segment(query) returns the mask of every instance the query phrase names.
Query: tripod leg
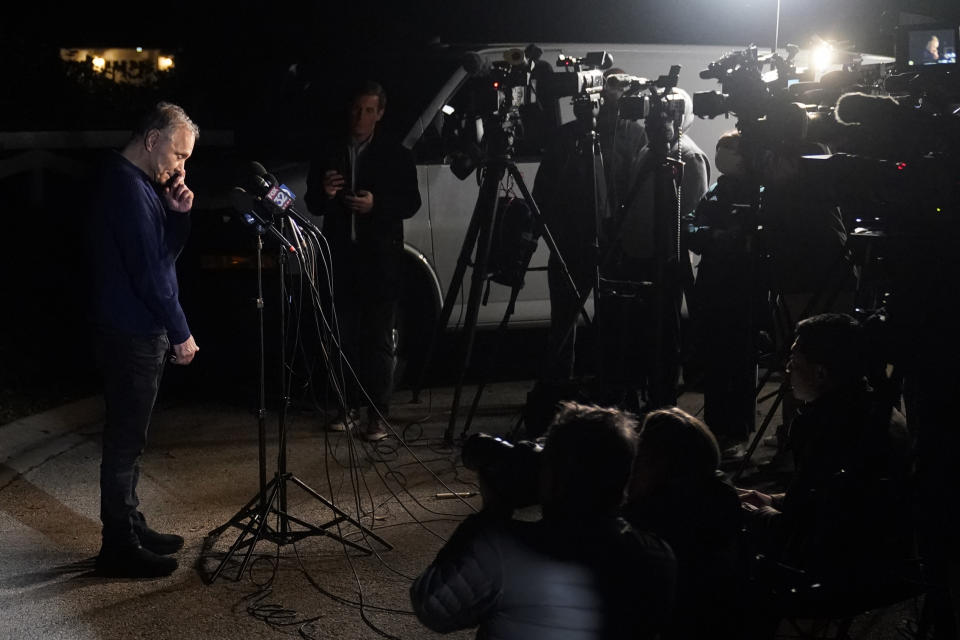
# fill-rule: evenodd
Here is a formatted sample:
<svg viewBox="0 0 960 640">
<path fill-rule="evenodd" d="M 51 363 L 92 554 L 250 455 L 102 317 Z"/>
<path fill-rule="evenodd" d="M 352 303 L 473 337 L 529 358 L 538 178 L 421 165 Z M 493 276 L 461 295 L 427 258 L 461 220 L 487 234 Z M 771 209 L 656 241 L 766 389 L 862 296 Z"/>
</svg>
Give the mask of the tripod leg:
<svg viewBox="0 0 960 640">
<path fill-rule="evenodd" d="M 413 402 L 418 402 L 423 383 L 438 343 L 445 332 L 455 303 L 460 292 L 462 282 L 466 269 L 469 265 L 480 228 L 483 212 L 482 201 L 478 197 L 464 240 L 458 259 L 457 264 L 444 299 L 443 306 L 420 369 L 412 391 Z"/>
<path fill-rule="evenodd" d="M 499 345 L 505 335 L 509 320 L 515 309 L 515 304 L 521 288 L 516 286 L 511 288 L 511 296 L 503 318 L 500 323 L 496 332 L 495 345 Z M 473 418 L 478 408 L 481 396 L 486 384 L 486 376 L 483 376 L 479 381 L 471 406 L 466 417 L 463 429 L 461 433 L 461 438 L 464 438 L 469 431 Z M 498 351 L 495 346 L 494 350 L 488 357 L 488 362 L 496 362 Z"/>
<path fill-rule="evenodd" d="M 512 164 L 508 166 L 510 174 L 525 200 L 530 208 L 531 212 L 540 225 L 543 237 L 552 256 L 556 259 L 573 295 L 577 298 L 578 302 L 571 318 L 562 325 L 565 329 L 558 337 L 554 336 L 548 346 L 549 360 L 548 367 L 557 361 L 564 345 L 570 340 L 577 323 L 579 317 L 583 318 L 585 325 L 589 326 L 592 322 L 584 307 L 585 303 L 594 289 L 590 287 L 586 291 L 580 292 L 567 264 L 562 255 L 551 232 L 529 190 L 516 166 Z"/>
<path fill-rule="evenodd" d="M 777 411 L 787 389 L 787 383 L 785 382 L 780 385 L 775 399 L 771 407 L 768 411 L 747 450 L 744 457 L 732 478 L 733 483 L 737 481 L 741 478 L 747 467 L 757 447 L 764 437 L 765 432 Z"/>
<path fill-rule="evenodd" d="M 478 199 L 477 207 L 482 217 L 479 223 L 478 236 L 478 244 L 474 264 L 464 326 L 464 350 L 457 383 L 454 392 L 449 423 L 444 435 L 445 442 L 450 443 L 453 435 L 466 369 L 470 361 L 483 285 L 487 277 L 489 254 L 493 231 L 493 223 L 497 210 L 499 184 L 505 173 L 505 167 L 501 162 L 486 168 Z M 484 207 L 487 213 L 483 217 Z"/>
<path fill-rule="evenodd" d="M 239 523 L 257 512 L 266 509 L 267 484 L 265 484 L 263 490 L 252 498 L 252 499 L 224 524 L 210 531 L 206 537 L 216 537 L 232 526 L 239 526 Z"/>
<path fill-rule="evenodd" d="M 392 550 L 393 546 L 377 535 L 370 529 L 366 527 L 358 520 L 353 518 L 348 514 L 337 507 L 329 500 L 315 491 L 298 478 L 290 474 L 289 479 L 317 500 L 326 506 L 337 515 L 339 520 L 344 520 L 350 523 L 362 531 L 364 535 L 372 538 L 384 546 L 386 550 Z M 319 528 L 323 529 L 336 523 L 336 520 Z M 338 539 L 338 536 L 332 536 Z"/>
<path fill-rule="evenodd" d="M 508 169 L 514 182 L 519 189 L 523 198 L 534 217 L 538 222 L 541 228 L 541 232 L 550 253 L 554 255 L 574 295 L 579 297 L 580 295 L 574 279 L 564 259 L 548 226 L 542 217 L 540 210 L 528 189 L 521 174 L 515 164 L 509 164 Z M 581 305 L 580 312 L 586 324 L 590 325 L 590 318 Z"/>
<path fill-rule="evenodd" d="M 268 525 L 268 517 L 278 496 L 279 476 L 275 476 L 271 482 L 270 497 L 262 501 L 263 509 L 248 514 L 249 520 L 210 578 L 208 583 L 212 584 L 221 574 L 228 561 L 232 558 L 236 551 L 245 544 L 249 545 L 239 568 L 235 581 L 239 581 L 248 563 L 253 551 Z M 251 503 L 263 497 L 259 494 Z M 252 532 L 253 536 L 251 540 L 247 538 Z M 237 524 L 230 521 L 225 527 L 231 524 Z"/>
</svg>

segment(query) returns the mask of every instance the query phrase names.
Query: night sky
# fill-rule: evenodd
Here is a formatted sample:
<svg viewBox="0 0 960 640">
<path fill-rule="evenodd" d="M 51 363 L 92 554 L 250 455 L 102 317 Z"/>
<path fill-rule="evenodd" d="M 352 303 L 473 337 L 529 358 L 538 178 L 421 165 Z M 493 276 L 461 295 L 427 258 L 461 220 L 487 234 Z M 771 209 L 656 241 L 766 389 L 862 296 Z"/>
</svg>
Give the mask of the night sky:
<svg viewBox="0 0 960 640">
<path fill-rule="evenodd" d="M 177 55 L 178 84 L 167 92 L 220 128 L 236 128 L 263 116 L 262 103 L 282 101 L 284 72 L 294 63 L 332 80 L 349 75 L 358 52 L 382 51 L 384 60 L 394 51 L 415 49 L 429 43 L 566 42 L 718 44 L 739 47 L 754 42 L 763 47 L 773 44 L 777 0 L 512 0 L 426 0 L 379 2 L 280 1 L 271 3 L 225 2 L 182 4 L 100 2 L 59 4 L 23 3 L 7 13 L 0 25 L 0 52 L 11 77 L 6 96 L 0 95 L 0 114 L 4 129 L 48 129 L 103 128 L 106 122 L 125 119 L 100 105 L 78 106 L 79 97 L 59 76 L 57 57 L 60 47 L 161 47 Z M 846 49 L 892 54 L 891 30 L 900 9 L 960 19 L 960 8 L 948 0 L 781 0 L 781 44 L 792 42 L 805 46 L 814 34 L 840 42 Z M 131 101 L 121 94 L 113 98 L 116 110 Z"/>
<path fill-rule="evenodd" d="M 5 40 L 61 46 L 163 45 L 194 48 L 232 59 L 329 57 L 341 51 L 374 45 L 411 46 L 436 38 L 446 42 L 479 41 L 653 42 L 743 45 L 753 41 L 762 45 L 772 42 L 777 0 L 512 0 L 416 0 L 381 2 L 280 1 L 276 2 L 192 3 L 170 3 L 167 11 L 162 3 L 59 3 L 54 10 L 42 3 L 25 3 L 4 17 Z M 781 0 L 781 40 L 803 45 L 813 33 L 847 41 L 857 48 L 876 50 L 886 45 L 884 29 L 899 9 L 931 15 L 956 16 L 960 10 L 951 0 Z"/>
</svg>

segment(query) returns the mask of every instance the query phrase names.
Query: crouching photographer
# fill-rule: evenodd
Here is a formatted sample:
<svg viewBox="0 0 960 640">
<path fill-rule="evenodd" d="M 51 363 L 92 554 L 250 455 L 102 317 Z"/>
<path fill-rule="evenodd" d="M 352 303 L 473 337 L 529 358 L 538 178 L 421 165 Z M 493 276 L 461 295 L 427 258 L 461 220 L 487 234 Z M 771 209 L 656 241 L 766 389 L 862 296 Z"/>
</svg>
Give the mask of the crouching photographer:
<svg viewBox="0 0 960 640">
<path fill-rule="evenodd" d="M 531 444 L 512 446 L 500 441 L 473 442 L 464 447 L 465 464 L 477 464 L 484 504 L 482 511 L 467 517 L 410 589 L 416 617 L 428 628 L 443 633 L 478 626 L 477 637 L 534 640 L 541 638 L 654 638 L 671 615 L 677 566 L 670 548 L 656 536 L 635 531 L 617 515 L 631 471 L 635 451 L 634 420 L 621 411 L 565 402 L 550 427 L 541 453 Z M 511 519 L 513 508 L 535 494 L 542 508 L 542 519 L 533 522 Z M 536 473 L 521 472 L 518 464 L 531 461 Z M 525 487 L 511 486 L 505 479 L 530 483 Z"/>
</svg>

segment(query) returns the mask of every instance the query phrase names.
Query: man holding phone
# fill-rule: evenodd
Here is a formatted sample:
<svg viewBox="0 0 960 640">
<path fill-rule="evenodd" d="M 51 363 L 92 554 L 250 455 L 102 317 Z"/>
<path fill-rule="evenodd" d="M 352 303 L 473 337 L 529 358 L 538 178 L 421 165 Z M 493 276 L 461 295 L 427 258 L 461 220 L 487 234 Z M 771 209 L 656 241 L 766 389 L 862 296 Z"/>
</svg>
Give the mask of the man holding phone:
<svg viewBox="0 0 960 640">
<path fill-rule="evenodd" d="M 91 311 L 97 360 L 104 379 L 105 420 L 100 480 L 101 494 L 102 546 L 95 563 L 98 574 L 114 577 L 154 577 L 168 575 L 176 569 L 177 561 L 169 556 L 183 547 L 183 537 L 151 530 L 138 508 L 137 483 L 150 420 L 165 362 L 187 366 L 199 351 L 179 302 L 176 261 L 187 237 L 194 194 L 185 184 L 185 166 L 200 131 L 179 105 L 161 102 L 145 115 L 122 152 L 109 155 L 94 189 L 89 230 L 93 282 Z"/>
<path fill-rule="evenodd" d="M 366 421 L 355 430 L 356 435 L 368 441 L 377 441 L 389 436 L 384 419 L 388 416 L 395 362 L 394 327 L 401 281 L 401 263 L 403 248 L 403 220 L 414 215 L 421 205 L 415 165 L 411 152 L 400 144 L 378 133 L 377 126 L 384 114 L 387 96 L 380 84 L 367 80 L 351 91 L 347 119 L 347 136 L 338 136 L 323 148 L 311 164 L 305 199 L 312 214 L 323 217 L 323 231 L 330 244 L 333 262 L 334 300 L 343 354 L 351 366 L 334 365 L 335 372 L 344 374 L 345 405 L 339 418 L 330 425 L 331 430 L 342 431 L 360 422 L 359 407 L 368 405 Z M 354 383 L 351 368 L 357 375 Z"/>
</svg>

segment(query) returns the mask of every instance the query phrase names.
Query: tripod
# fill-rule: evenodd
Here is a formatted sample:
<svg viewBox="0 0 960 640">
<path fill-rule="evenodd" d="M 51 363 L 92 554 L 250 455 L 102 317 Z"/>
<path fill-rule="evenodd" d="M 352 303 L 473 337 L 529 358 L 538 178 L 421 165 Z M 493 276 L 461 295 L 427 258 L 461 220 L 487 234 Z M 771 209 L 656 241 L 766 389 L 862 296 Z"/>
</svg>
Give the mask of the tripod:
<svg viewBox="0 0 960 640">
<path fill-rule="evenodd" d="M 778 328 L 784 338 L 781 342 L 782 348 L 774 353 L 765 373 L 756 386 L 756 405 L 773 398 L 773 402 L 762 420 L 732 478 L 733 482 L 739 480 L 749 467 L 751 460 L 777 411 L 787 394 L 791 392 L 789 377 L 785 376 L 775 391 L 761 395 L 763 389 L 776 371 L 785 371 L 794 334 L 796 322 L 832 308 L 843 289 L 843 274 L 855 264 L 847 243 L 840 258 L 832 268 L 824 275 L 818 288 L 803 307 L 796 319 L 792 317 L 787 304 L 782 301 L 772 310 L 776 320 L 780 320 Z"/>
<path fill-rule="evenodd" d="M 664 125 L 672 120 L 663 120 L 672 113 L 653 110 L 648 118 L 646 154 L 629 173 L 628 192 L 622 200 L 617 197 L 618 174 L 614 169 L 608 178 L 595 126 L 597 111 L 578 110 L 575 102 L 575 112 L 583 130 L 578 152 L 586 166 L 586 175 L 592 175 L 594 232 L 592 246 L 592 287 L 582 292 L 578 301 L 568 314 L 552 342 L 550 361 L 556 364 L 563 360 L 563 350 L 576 329 L 576 313 L 581 311 L 591 293 L 595 295 L 594 323 L 599 327 L 601 356 L 598 360 L 598 373 L 606 388 L 614 388 L 623 396 L 615 402 L 633 408 L 629 397 L 631 372 L 623 340 L 611 340 L 619 335 L 628 342 L 636 338 L 637 326 L 623 320 L 623 310 L 611 308 L 611 304 L 653 307 L 649 331 L 636 346 L 651 353 L 645 368 L 649 373 L 650 403 L 659 406 L 675 403 L 675 390 L 671 395 L 659 374 L 669 359 L 665 337 L 670 337 L 673 346 L 679 331 L 679 306 L 671 303 L 674 288 L 669 285 L 676 274 L 670 271 L 679 261 L 677 186 L 682 178 L 682 163 L 670 157 L 673 145 Z M 621 236 L 627 217 L 650 180 L 652 180 L 652 258 L 630 259 L 621 249 Z M 614 146 L 618 135 L 627 135 L 633 125 L 621 121 L 614 105 L 608 105 L 606 115 L 614 117 L 611 124 Z M 628 279 L 612 280 L 610 270 L 625 275 Z M 606 214 L 607 202 L 615 215 Z M 601 191 L 606 186 L 610 199 Z"/>
<path fill-rule="evenodd" d="M 207 536 L 208 541 L 218 537 L 231 526 L 242 530 L 207 581 L 212 584 L 222 573 L 236 552 L 245 547 L 246 551 L 233 580 L 239 582 L 259 540 L 265 539 L 278 545 L 290 544 L 314 535 L 325 535 L 341 543 L 368 554 L 373 551 L 329 530 L 346 522 L 358 528 L 365 537 L 369 536 L 390 551 L 392 546 L 287 470 L 286 441 L 286 416 L 289 403 L 289 392 L 286 371 L 285 301 L 287 297 L 285 283 L 285 268 L 287 251 L 281 250 L 279 263 L 281 300 L 280 311 L 281 396 L 278 423 L 278 453 L 277 470 L 270 481 L 266 481 L 266 441 L 264 307 L 262 279 L 262 258 L 263 236 L 267 229 L 258 227 L 256 250 L 257 278 L 257 306 L 259 339 L 259 378 L 258 439 L 259 491 L 227 522 L 209 532 Z M 288 513 L 287 490 L 289 482 L 336 514 L 334 518 L 322 525 L 314 525 Z M 271 525 L 271 516 L 276 516 L 276 525 Z"/>
<path fill-rule="evenodd" d="M 489 261 L 501 181 L 508 174 L 520 190 L 524 202 L 537 222 L 550 251 L 559 261 L 571 287 L 576 291 L 576 286 L 565 265 L 554 240 L 512 157 L 512 136 L 499 122 L 487 128 L 491 151 L 476 170 L 483 172 L 479 193 L 444 303 L 414 391 L 416 398 L 437 345 L 446 328 L 461 287 L 461 282 L 476 250 L 463 331 L 464 346 L 448 424 L 444 434 L 444 441 L 449 444 L 453 442 L 453 434 L 456 424 L 466 369 L 471 359 L 478 314 L 484 283 L 490 279 Z M 522 282 L 513 284 L 508 305 L 498 330 L 498 335 L 505 329 L 514 310 L 517 297 L 522 286 Z M 478 389 L 462 434 L 467 432 L 484 386 L 482 382 Z"/>
</svg>

